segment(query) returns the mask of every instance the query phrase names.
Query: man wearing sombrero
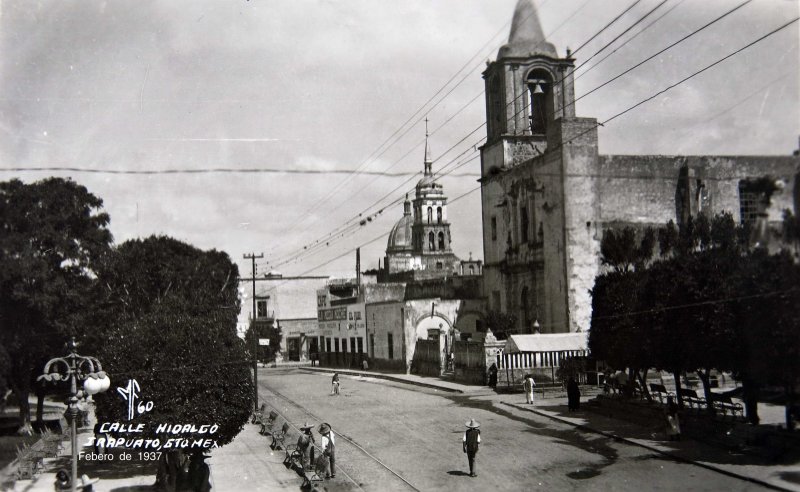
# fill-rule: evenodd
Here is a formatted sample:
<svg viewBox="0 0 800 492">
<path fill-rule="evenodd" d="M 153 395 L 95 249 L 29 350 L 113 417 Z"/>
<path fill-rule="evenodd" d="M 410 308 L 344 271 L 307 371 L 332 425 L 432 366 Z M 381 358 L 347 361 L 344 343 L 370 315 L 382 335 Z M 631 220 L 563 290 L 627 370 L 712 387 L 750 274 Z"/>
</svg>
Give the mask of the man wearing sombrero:
<svg viewBox="0 0 800 492">
<path fill-rule="evenodd" d="M 481 440 L 479 426 L 480 428 L 480 423 L 473 418 L 469 421 L 465 423 L 467 429 L 464 434 L 462 441 L 463 447 L 463 451 L 467 454 L 470 472 L 470 477 L 477 477 L 475 461 L 475 457 L 478 451 Z"/>
<path fill-rule="evenodd" d="M 323 451 L 323 455 L 329 459 L 329 466 L 328 473 L 326 473 L 326 478 L 335 478 L 335 442 L 334 435 L 329 424 L 324 423 L 319 426 L 318 431 L 321 436 L 321 446 Z"/>
<path fill-rule="evenodd" d="M 314 449 L 313 445 L 315 441 L 311 429 L 313 428 L 313 424 L 304 423 L 306 424 L 300 427 L 301 433 L 297 442 L 297 448 L 302 454 L 302 464 L 304 471 L 309 469 L 309 465 L 314 459 L 313 455 Z"/>
</svg>

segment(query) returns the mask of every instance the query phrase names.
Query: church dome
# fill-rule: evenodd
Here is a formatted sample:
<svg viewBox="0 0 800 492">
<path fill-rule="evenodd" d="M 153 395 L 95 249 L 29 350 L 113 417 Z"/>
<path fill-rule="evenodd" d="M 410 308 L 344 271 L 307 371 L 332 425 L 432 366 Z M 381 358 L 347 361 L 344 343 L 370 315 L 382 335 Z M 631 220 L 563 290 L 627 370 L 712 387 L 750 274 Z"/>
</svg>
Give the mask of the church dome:
<svg viewBox="0 0 800 492">
<path fill-rule="evenodd" d="M 413 249 L 412 240 L 412 227 L 413 219 L 410 214 L 405 214 L 395 225 L 390 232 L 387 244 L 387 253 L 409 251 Z"/>
</svg>

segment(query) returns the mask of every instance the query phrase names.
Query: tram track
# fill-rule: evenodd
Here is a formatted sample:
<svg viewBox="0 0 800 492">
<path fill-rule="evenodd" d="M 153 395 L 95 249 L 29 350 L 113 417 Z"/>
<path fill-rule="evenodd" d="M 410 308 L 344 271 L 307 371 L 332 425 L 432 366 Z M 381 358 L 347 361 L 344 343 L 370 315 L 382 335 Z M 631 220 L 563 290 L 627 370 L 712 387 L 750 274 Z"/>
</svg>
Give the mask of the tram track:
<svg viewBox="0 0 800 492">
<path fill-rule="evenodd" d="M 338 429 L 334 429 L 337 452 L 336 468 L 338 473 L 343 473 L 350 483 L 359 490 L 406 490 L 421 491 L 415 485 L 352 438 L 344 434 Z M 287 409 L 268 400 L 269 395 L 265 395 L 265 402 L 275 410 L 295 431 L 299 433 L 299 422 L 315 422 L 315 426 L 327 421 L 280 392 L 272 388 L 266 388 L 262 386 L 259 390 L 265 390 L 274 397 L 289 405 Z M 364 482 L 363 477 L 369 477 L 370 483 Z"/>
</svg>

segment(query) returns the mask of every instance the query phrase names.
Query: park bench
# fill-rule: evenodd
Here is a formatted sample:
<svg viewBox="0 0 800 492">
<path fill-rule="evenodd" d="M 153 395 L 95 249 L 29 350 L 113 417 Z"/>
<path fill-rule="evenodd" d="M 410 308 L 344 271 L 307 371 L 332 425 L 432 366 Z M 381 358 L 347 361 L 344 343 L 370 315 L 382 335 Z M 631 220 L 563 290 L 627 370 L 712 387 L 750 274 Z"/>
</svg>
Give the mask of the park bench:
<svg viewBox="0 0 800 492">
<path fill-rule="evenodd" d="M 278 416 L 277 412 L 273 409 L 266 418 L 260 421 L 261 428 L 260 429 L 260 435 L 270 435 L 273 433 L 273 429 Z"/>
<path fill-rule="evenodd" d="M 731 415 L 735 420 L 737 413 L 740 417 L 744 418 L 744 409 L 742 404 L 733 402 L 730 396 L 718 394 L 712 394 L 714 409 L 720 412 L 724 417 L 729 411 Z"/>
<path fill-rule="evenodd" d="M 254 411 L 251 417 L 251 422 L 252 424 L 256 424 L 260 423 L 263 418 L 266 411 L 267 406 L 266 403 L 262 403 L 262 404 L 258 410 Z"/>
<path fill-rule="evenodd" d="M 657 396 L 660 403 L 665 404 L 667 397 L 671 396 L 674 397 L 674 393 L 668 392 L 663 384 L 650 383 L 649 385 L 650 389 L 650 393 Z"/>
<path fill-rule="evenodd" d="M 707 403 L 705 398 L 699 397 L 696 392 L 697 391 L 690 389 L 682 388 L 678 391 L 684 401 L 688 403 L 691 409 L 696 410 L 701 410 L 707 407 Z"/>
<path fill-rule="evenodd" d="M 286 448 L 285 441 L 290 430 L 290 426 L 288 422 L 284 422 L 284 423 L 280 431 L 274 432 L 272 435 L 273 440 L 270 446 L 273 450 L 282 449 Z"/>
</svg>

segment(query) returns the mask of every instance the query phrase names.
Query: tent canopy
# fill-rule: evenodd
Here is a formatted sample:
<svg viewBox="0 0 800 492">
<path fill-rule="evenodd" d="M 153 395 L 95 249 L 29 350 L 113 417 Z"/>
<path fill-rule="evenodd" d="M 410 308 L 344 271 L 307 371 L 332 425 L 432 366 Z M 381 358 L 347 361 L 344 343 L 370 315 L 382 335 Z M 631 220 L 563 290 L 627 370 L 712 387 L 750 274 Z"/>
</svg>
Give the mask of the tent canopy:
<svg viewBox="0 0 800 492">
<path fill-rule="evenodd" d="M 588 332 L 578 332 L 576 333 L 542 334 L 520 335 L 512 335 L 507 338 L 504 352 L 508 354 L 513 353 L 548 352 L 577 351 L 586 351 L 588 348 Z"/>
</svg>

